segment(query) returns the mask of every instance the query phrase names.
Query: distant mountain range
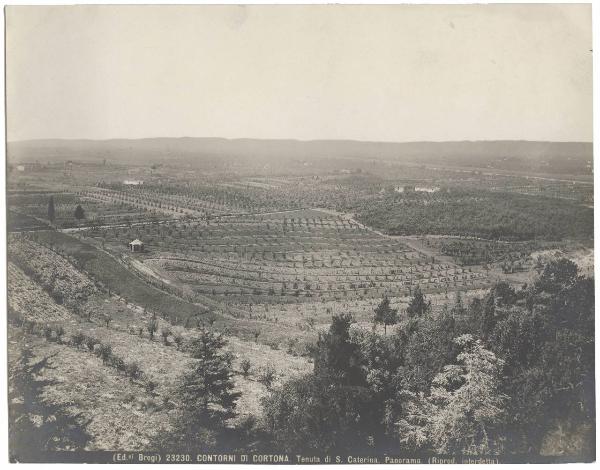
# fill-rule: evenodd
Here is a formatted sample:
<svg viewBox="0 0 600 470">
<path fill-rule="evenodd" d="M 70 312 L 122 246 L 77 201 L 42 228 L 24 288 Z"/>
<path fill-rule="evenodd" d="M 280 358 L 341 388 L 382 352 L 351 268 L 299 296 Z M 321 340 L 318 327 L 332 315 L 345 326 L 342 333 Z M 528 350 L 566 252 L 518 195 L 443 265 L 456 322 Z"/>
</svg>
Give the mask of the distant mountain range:
<svg viewBox="0 0 600 470">
<path fill-rule="evenodd" d="M 60 161 L 69 160 L 82 161 L 104 159 L 139 164 L 161 161 L 193 163 L 208 159 L 222 158 L 226 160 L 237 159 L 279 160 L 292 159 L 297 160 L 334 159 L 342 158 L 372 160 L 377 159 L 408 163 L 435 164 L 439 165 L 563 174 L 583 175 L 592 173 L 593 145 L 588 142 L 554 142 L 532 141 L 468 141 L 392 143 L 344 140 L 323 140 L 303 141 L 295 140 L 200 138 L 183 137 L 179 138 L 114 139 L 108 140 L 69 140 L 55 139 L 8 142 L 7 149 L 10 161 Z"/>
</svg>

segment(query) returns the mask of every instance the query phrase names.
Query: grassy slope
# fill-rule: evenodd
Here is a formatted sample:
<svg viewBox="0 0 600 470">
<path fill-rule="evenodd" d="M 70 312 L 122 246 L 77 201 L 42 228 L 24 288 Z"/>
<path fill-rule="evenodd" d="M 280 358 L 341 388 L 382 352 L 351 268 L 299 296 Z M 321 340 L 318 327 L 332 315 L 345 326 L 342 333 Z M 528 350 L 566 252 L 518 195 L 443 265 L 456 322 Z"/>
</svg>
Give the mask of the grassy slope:
<svg viewBox="0 0 600 470">
<path fill-rule="evenodd" d="M 208 311 L 205 307 L 188 302 L 180 298 L 153 287 L 134 274 L 112 257 L 99 249 L 73 236 L 59 232 L 39 232 L 39 240 L 50 244 L 76 258 L 89 273 L 112 291 L 127 299 L 128 301 L 150 310 L 159 312 L 171 320 L 178 319 L 180 324 L 185 324 L 186 318 L 196 318 L 200 320 L 215 319 L 214 327 L 220 330 L 245 340 L 254 340 L 254 331 L 260 331 L 259 342 L 266 344 L 279 344 L 282 348 L 289 337 L 296 337 L 302 342 L 309 342 L 314 338 L 314 333 L 302 332 L 290 326 L 252 319 L 235 318 L 215 309 Z"/>
<path fill-rule="evenodd" d="M 54 246 L 76 258 L 86 270 L 113 292 L 117 293 L 132 302 L 152 310 L 159 311 L 172 318 L 178 317 L 183 320 L 187 318 L 206 313 L 206 309 L 164 292 L 149 285 L 132 273 L 123 265 L 106 253 L 70 235 L 58 232 L 44 232 L 39 235 L 40 239 Z"/>
<path fill-rule="evenodd" d="M 146 395 L 140 388 L 114 369 L 104 366 L 99 358 L 91 354 L 76 350 L 68 346 L 50 343 L 39 337 L 24 334 L 13 328 L 9 328 L 9 359 L 18 357 L 19 347 L 30 345 L 36 356 L 31 360 L 35 362 L 45 357 L 52 356 L 49 368 L 44 369 L 40 379 L 49 381 L 51 385 L 44 388 L 43 399 L 50 404 L 62 404 L 73 417 L 81 413 L 80 421 L 94 438 L 88 443 L 87 450 L 109 449 L 142 449 L 149 443 L 152 436 L 168 427 L 168 418 L 166 410 L 156 410 L 150 413 L 140 409 L 139 399 Z M 132 401 L 128 397 L 135 397 Z"/>
</svg>

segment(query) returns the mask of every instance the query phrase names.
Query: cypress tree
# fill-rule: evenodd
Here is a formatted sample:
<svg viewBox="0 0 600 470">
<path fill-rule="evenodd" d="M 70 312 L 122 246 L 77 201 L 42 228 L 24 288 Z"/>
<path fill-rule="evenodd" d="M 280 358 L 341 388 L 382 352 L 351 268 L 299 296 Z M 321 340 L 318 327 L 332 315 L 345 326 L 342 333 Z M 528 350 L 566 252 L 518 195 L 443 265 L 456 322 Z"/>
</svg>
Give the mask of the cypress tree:
<svg viewBox="0 0 600 470">
<path fill-rule="evenodd" d="M 77 206 L 74 213 L 75 218 L 79 221 L 84 218 L 85 218 L 85 214 L 83 209 L 81 205 L 77 205 Z"/>
<path fill-rule="evenodd" d="M 52 223 L 54 223 L 55 219 L 55 211 L 54 200 L 53 196 L 49 196 L 48 207 L 48 220 Z"/>
<path fill-rule="evenodd" d="M 426 301 L 425 297 L 422 292 L 419 286 L 417 286 L 414 291 L 414 293 L 407 308 L 407 313 L 410 318 L 421 317 L 430 310 L 431 306 L 431 301 Z"/>
</svg>

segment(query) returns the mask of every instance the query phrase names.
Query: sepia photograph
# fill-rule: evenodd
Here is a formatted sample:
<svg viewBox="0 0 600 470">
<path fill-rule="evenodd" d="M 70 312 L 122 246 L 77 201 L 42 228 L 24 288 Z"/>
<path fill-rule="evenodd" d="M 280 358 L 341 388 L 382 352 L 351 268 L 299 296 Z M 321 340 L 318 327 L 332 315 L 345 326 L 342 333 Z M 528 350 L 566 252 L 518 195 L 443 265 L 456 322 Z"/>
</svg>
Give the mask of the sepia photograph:
<svg viewBox="0 0 600 470">
<path fill-rule="evenodd" d="M 595 462 L 596 456 L 592 5 L 538 4 L 85 5 L 5 5 L 5 75 L 6 391 L 8 403 L 8 460 L 13 463 L 196 464 L 471 464 Z"/>
</svg>

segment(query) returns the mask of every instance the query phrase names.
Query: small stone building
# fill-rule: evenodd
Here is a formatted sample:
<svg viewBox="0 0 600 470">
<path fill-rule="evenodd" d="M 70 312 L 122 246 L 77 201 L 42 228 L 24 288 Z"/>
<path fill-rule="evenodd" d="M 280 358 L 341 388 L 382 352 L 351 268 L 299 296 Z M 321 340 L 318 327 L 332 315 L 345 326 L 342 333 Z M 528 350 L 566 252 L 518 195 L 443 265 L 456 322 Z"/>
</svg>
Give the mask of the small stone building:
<svg viewBox="0 0 600 470">
<path fill-rule="evenodd" d="M 143 252 L 144 250 L 144 243 L 138 239 L 136 239 L 129 243 L 129 247 L 131 252 Z"/>
</svg>

